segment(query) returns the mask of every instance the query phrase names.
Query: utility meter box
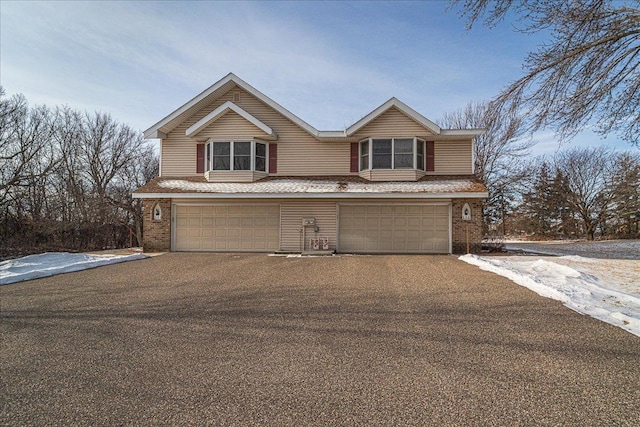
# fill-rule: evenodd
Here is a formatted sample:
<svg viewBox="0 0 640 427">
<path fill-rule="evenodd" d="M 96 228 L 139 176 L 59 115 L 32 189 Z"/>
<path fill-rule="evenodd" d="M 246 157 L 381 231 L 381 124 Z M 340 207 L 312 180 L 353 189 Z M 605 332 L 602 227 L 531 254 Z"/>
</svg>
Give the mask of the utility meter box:
<svg viewBox="0 0 640 427">
<path fill-rule="evenodd" d="M 316 222 L 315 218 L 303 218 L 302 221 L 302 225 L 305 226 L 313 226 L 317 223 Z"/>
</svg>

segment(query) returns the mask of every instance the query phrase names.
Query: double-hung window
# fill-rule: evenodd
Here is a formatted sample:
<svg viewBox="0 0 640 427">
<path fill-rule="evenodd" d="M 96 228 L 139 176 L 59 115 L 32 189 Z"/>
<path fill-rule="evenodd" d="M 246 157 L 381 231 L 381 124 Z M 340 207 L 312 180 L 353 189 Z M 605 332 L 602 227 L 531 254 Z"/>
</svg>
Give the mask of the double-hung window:
<svg viewBox="0 0 640 427">
<path fill-rule="evenodd" d="M 255 142 L 255 171 L 259 171 L 266 172 L 267 158 L 266 148 L 266 144 L 257 142 Z"/>
<path fill-rule="evenodd" d="M 251 142 L 234 142 L 233 146 L 234 152 L 233 156 L 234 160 L 234 165 L 233 170 L 251 170 Z"/>
<path fill-rule="evenodd" d="M 266 172 L 267 168 L 267 151 L 266 144 L 255 141 L 210 141 L 206 147 L 206 163 L 208 171 L 259 171 Z"/>
<path fill-rule="evenodd" d="M 360 170 L 377 169 L 416 169 L 425 170 L 424 149 L 424 141 L 417 138 L 370 138 L 360 142 Z"/>
<path fill-rule="evenodd" d="M 213 142 L 209 144 L 210 150 L 212 154 L 211 163 L 209 169 L 212 170 L 231 170 L 230 154 L 231 152 L 231 142 Z"/>
</svg>

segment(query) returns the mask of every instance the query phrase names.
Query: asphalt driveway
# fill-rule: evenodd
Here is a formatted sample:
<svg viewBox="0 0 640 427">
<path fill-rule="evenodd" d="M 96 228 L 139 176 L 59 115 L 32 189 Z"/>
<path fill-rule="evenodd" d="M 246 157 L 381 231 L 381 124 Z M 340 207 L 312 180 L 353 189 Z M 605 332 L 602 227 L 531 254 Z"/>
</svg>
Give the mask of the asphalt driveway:
<svg viewBox="0 0 640 427">
<path fill-rule="evenodd" d="M 620 329 L 570 311 L 557 302 L 539 296 L 505 279 L 447 256 L 346 256 L 330 258 L 286 258 L 261 255 L 167 254 L 158 257 L 0 287 L 0 425 L 426 425 L 593 425 L 640 426 L 640 339 Z"/>
</svg>

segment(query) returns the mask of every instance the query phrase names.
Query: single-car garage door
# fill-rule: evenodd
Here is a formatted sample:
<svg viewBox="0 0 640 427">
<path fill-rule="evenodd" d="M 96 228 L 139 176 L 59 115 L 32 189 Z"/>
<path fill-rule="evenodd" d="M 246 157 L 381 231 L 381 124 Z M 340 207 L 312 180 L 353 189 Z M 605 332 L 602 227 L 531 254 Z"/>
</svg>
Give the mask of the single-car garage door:
<svg viewBox="0 0 640 427">
<path fill-rule="evenodd" d="M 174 205 L 175 218 L 174 227 L 174 240 L 173 251 L 236 251 L 259 252 L 275 251 L 279 249 L 279 204 L 226 204 L 204 205 L 179 205 Z"/>
<path fill-rule="evenodd" d="M 338 251 L 344 252 L 426 253 L 450 253 L 450 204 L 390 205 L 358 205 L 340 204 L 339 209 L 339 220 Z"/>
</svg>

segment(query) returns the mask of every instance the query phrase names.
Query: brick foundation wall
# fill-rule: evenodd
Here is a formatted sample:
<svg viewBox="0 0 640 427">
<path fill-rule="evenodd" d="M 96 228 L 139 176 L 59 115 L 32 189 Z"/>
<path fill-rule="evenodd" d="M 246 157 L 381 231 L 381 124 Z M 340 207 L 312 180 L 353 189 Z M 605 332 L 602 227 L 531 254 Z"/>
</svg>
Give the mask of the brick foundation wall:
<svg viewBox="0 0 640 427">
<path fill-rule="evenodd" d="M 469 228 L 469 253 L 480 253 L 481 249 L 482 231 L 482 201 L 479 199 L 454 199 L 452 203 L 452 250 L 454 254 L 463 254 L 467 253 L 467 239 L 466 241 L 467 225 Z M 462 220 L 462 210 L 465 203 L 467 203 L 471 209 L 471 221 Z"/>
<path fill-rule="evenodd" d="M 144 252 L 163 252 L 171 250 L 171 199 L 143 199 L 143 248 Z M 153 220 L 153 209 L 157 202 L 161 209 L 161 220 Z"/>
</svg>

